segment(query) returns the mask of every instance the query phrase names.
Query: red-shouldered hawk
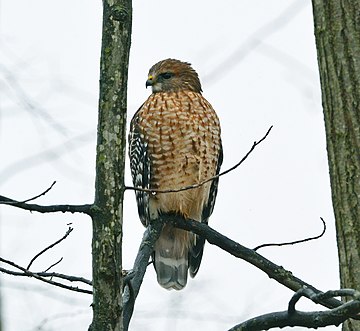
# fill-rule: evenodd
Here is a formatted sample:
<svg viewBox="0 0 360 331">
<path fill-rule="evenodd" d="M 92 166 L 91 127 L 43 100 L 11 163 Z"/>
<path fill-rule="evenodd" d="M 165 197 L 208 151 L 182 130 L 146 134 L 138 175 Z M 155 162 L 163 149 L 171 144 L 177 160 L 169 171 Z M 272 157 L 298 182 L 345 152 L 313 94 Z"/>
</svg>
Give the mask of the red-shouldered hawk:
<svg viewBox="0 0 360 331">
<path fill-rule="evenodd" d="M 173 59 L 167 59 L 157 63 L 150 69 L 146 86 L 152 86 L 152 93 L 136 113 L 131 122 L 129 138 L 129 150 L 132 179 L 135 187 L 160 190 L 177 189 L 204 181 L 219 173 L 222 160 L 222 151 L 219 120 L 213 108 L 203 96 L 200 81 L 197 74 L 188 63 Z M 198 271 L 201 262 L 205 240 L 191 233 L 166 224 L 155 246 L 153 257 L 158 283 L 165 288 L 180 290 L 186 285 L 188 271 L 193 278 Z M 141 221 L 145 226 L 163 214 L 177 214 L 187 218 L 206 223 L 212 213 L 217 193 L 218 178 L 197 188 L 178 192 L 150 194 L 146 192 L 136 191 L 138 210 Z"/>
</svg>

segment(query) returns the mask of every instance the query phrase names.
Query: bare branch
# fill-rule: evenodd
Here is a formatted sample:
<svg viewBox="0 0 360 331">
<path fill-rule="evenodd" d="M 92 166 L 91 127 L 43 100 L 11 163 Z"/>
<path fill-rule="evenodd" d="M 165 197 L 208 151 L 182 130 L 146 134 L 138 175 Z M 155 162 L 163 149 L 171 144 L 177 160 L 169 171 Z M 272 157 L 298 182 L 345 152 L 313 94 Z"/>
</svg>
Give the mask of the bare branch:
<svg viewBox="0 0 360 331">
<path fill-rule="evenodd" d="M 0 257 L 0 261 L 22 271 L 23 272 L 17 272 L 0 267 L 0 272 L 16 276 L 23 276 L 32 277 L 49 284 L 55 286 L 63 288 L 69 290 L 82 293 L 92 294 L 92 291 L 83 289 L 77 287 L 71 286 L 50 280 L 43 277 L 51 277 L 51 278 L 55 277 L 74 282 L 74 281 L 81 282 L 91 285 L 91 282 L 83 278 L 54 273 L 49 273 L 39 272 L 41 273 L 32 272 L 21 266 L 11 261 L 4 259 Z"/>
<path fill-rule="evenodd" d="M 271 278 L 288 288 L 296 292 L 297 291 L 305 286 L 317 294 L 322 292 L 311 285 L 292 275 L 292 273 L 281 266 L 279 266 L 257 253 L 253 250 L 241 245 L 218 232 L 205 224 L 191 220 L 185 220 L 180 216 L 175 214 L 173 215 L 164 215 L 162 216 L 166 222 L 171 222 L 175 227 L 190 231 L 205 238 L 209 243 L 217 246 L 231 254 L 248 262 L 263 271 Z M 325 298 L 319 302 L 319 303 L 328 308 L 334 308 L 344 304 L 340 301 L 333 298 Z"/>
<path fill-rule="evenodd" d="M 256 251 L 261 248 L 275 246 L 281 246 L 292 245 L 300 243 L 302 243 L 318 239 L 322 237 L 325 234 L 326 230 L 326 224 L 322 217 L 320 217 L 321 220 L 323 224 L 323 228 L 322 233 L 316 236 L 303 239 L 289 242 L 279 243 L 273 243 L 263 244 L 256 247 L 252 250 Z"/>
<path fill-rule="evenodd" d="M 11 275 L 15 276 L 26 277 L 32 277 L 32 274 L 35 274 L 41 277 L 48 278 L 57 278 L 66 280 L 70 282 L 79 282 L 92 286 L 92 282 L 89 280 L 85 278 L 81 277 L 68 275 L 60 273 L 50 272 L 52 273 L 46 272 L 34 272 L 28 271 L 28 273 L 15 271 L 3 268 L 0 267 L 0 272 Z"/>
<path fill-rule="evenodd" d="M 123 296 L 124 307 L 123 314 L 123 326 L 125 331 L 129 330 L 128 329 L 129 325 L 133 312 L 136 298 L 138 294 L 147 268 L 150 257 L 153 252 L 154 246 L 156 242 L 159 237 L 164 223 L 162 219 L 158 219 L 151 222 L 145 231 L 139 249 L 137 256 L 135 260 L 133 268 L 126 277 L 126 283 L 124 280 L 124 284 L 129 283 L 125 289 Z"/>
<path fill-rule="evenodd" d="M 45 274 L 47 272 L 55 266 L 59 264 L 63 259 L 63 257 L 60 258 L 60 259 L 51 265 L 46 269 L 44 270 Z"/>
<path fill-rule="evenodd" d="M 242 164 L 259 144 L 263 142 L 266 139 L 273 127 L 274 126 L 270 126 L 270 127 L 266 133 L 259 141 L 255 141 L 250 149 L 240 161 L 236 164 L 230 168 L 218 174 L 199 183 L 187 186 L 177 189 L 168 189 L 164 190 L 154 189 L 149 189 L 138 187 L 125 186 L 124 190 L 129 190 L 140 191 L 150 193 L 154 195 L 158 193 L 173 193 L 188 190 L 197 188 L 224 175 L 234 170 Z"/>
<path fill-rule="evenodd" d="M 162 215 L 158 220 L 153 220 L 147 228 L 145 232 L 132 270 L 128 271 L 124 278 L 124 283 L 125 289 L 123 297 L 124 308 L 123 315 L 123 319 L 124 331 L 128 330 L 129 324 L 133 313 L 135 302 L 141 286 L 155 243 L 159 236 L 164 222 L 170 222 L 176 227 L 193 232 L 200 236 L 206 238 L 209 243 L 217 246 L 233 255 L 246 261 L 268 274 L 269 277 L 274 279 L 295 292 L 306 287 L 308 291 L 300 294 L 313 300 L 315 294 L 319 303 L 328 308 L 335 308 L 343 305 L 343 303 L 332 296 L 326 296 L 320 291 L 296 277 L 290 272 L 268 260 L 253 250 L 245 247 L 219 233 L 205 224 L 191 220 L 185 220 L 177 214 L 171 215 Z M 257 329 L 250 329 L 253 331 Z"/>
<path fill-rule="evenodd" d="M 40 256 L 48 250 L 52 248 L 61 242 L 66 239 L 73 230 L 73 228 L 69 227 L 69 228 L 63 237 L 58 240 L 45 248 L 33 257 L 26 268 L 28 270 L 29 270 L 34 261 Z M 59 263 L 58 261 L 56 264 Z M 52 267 L 51 265 L 50 269 Z"/>
<path fill-rule="evenodd" d="M 345 289 L 334 291 L 329 291 L 325 293 L 316 293 L 310 288 L 305 287 L 297 291 L 291 299 L 287 311 L 276 312 L 255 317 L 233 327 L 228 331 L 257 331 L 266 330 L 274 328 L 282 328 L 287 326 L 291 327 L 298 326 L 309 328 L 318 328 L 333 325 L 337 326 L 360 312 L 360 292 L 350 289 Z M 311 299 L 315 303 L 321 302 L 325 299 L 333 298 L 336 296 L 352 296 L 354 300 L 341 304 L 339 307 L 326 311 L 302 312 L 295 309 L 295 305 L 300 298 L 304 296 Z"/>
<path fill-rule="evenodd" d="M 30 211 L 35 211 L 41 213 L 65 212 L 76 213 L 83 213 L 91 216 L 91 210 L 92 204 L 74 205 L 48 205 L 46 206 L 34 204 L 30 204 L 23 202 L 17 201 L 13 199 L 0 195 L 0 205 L 8 205 L 22 209 Z"/>
<path fill-rule="evenodd" d="M 56 181 L 54 181 L 51 185 L 50 187 L 49 187 L 43 192 L 39 194 L 34 197 L 27 199 L 23 201 L 20 202 L 22 203 L 27 203 L 27 202 L 35 200 L 40 197 L 44 195 L 49 192 L 56 183 Z"/>
<path fill-rule="evenodd" d="M 300 298 L 304 296 L 314 301 L 316 296 L 322 294 L 322 293 L 317 294 L 310 289 L 305 286 L 304 287 L 298 290 L 292 297 L 289 302 L 288 307 L 288 314 L 290 315 L 295 313 L 296 311 L 295 307 L 296 303 L 300 300 Z"/>
</svg>

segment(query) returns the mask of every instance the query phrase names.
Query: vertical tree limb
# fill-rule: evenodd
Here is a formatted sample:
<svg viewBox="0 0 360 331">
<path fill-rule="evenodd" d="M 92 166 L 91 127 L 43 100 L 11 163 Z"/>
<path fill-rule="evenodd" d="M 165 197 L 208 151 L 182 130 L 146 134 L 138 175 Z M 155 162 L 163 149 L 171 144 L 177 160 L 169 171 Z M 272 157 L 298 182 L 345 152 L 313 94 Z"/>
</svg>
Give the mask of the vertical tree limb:
<svg viewBox="0 0 360 331">
<path fill-rule="evenodd" d="M 360 0 L 313 0 L 313 7 L 316 41 L 321 84 L 327 146 L 333 205 L 336 220 L 337 238 L 340 266 L 341 287 L 360 289 L 360 14 Z M 360 321 L 350 321 L 345 324 L 344 330 L 360 330 Z"/>
<path fill-rule="evenodd" d="M 131 0 L 103 0 L 103 27 L 100 72 L 100 87 L 96 166 L 95 203 L 92 209 L 93 231 L 92 249 L 93 261 L 93 320 L 90 327 L 90 331 L 118 331 L 123 330 L 122 321 L 122 279 L 121 275 L 122 263 L 121 254 L 122 236 L 124 176 L 126 138 L 126 124 L 128 63 L 131 38 L 132 7 Z"/>
</svg>

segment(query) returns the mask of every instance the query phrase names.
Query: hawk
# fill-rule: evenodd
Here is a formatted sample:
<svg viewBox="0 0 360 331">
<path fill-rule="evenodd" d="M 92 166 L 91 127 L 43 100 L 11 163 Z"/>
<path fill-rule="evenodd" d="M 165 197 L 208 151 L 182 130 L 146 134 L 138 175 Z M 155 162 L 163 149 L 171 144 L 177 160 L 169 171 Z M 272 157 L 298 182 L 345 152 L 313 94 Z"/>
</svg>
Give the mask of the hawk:
<svg viewBox="0 0 360 331">
<path fill-rule="evenodd" d="M 189 63 L 173 59 L 167 59 L 154 64 L 149 71 L 146 87 L 151 86 L 153 92 L 131 119 L 129 138 L 129 153 L 132 179 L 135 187 L 157 190 L 179 189 L 191 185 L 200 183 L 218 174 L 222 161 L 222 150 L 219 120 L 212 106 L 202 95 L 202 89 L 198 75 Z M 205 240 L 197 235 L 174 227 L 170 224 L 165 224 L 154 248 L 153 258 L 158 283 L 165 288 L 179 290 L 186 286 L 188 272 L 193 278 L 198 271 L 201 262 Z M 218 178 L 196 188 L 177 192 L 153 194 L 141 191 L 135 191 L 140 220 L 145 226 L 162 215 L 179 215 L 185 218 L 207 223 L 214 207 L 218 185 Z"/>
</svg>

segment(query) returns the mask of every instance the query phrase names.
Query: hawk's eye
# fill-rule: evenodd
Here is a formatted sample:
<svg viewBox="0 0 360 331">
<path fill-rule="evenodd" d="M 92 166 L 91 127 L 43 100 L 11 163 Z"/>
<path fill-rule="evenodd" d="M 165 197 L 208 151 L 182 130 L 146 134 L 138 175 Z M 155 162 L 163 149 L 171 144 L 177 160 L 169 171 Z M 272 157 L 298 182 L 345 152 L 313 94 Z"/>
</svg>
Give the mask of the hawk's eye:
<svg viewBox="0 0 360 331">
<path fill-rule="evenodd" d="M 168 72 L 164 73 L 160 75 L 165 79 L 169 79 L 174 75 L 172 73 Z"/>
</svg>

